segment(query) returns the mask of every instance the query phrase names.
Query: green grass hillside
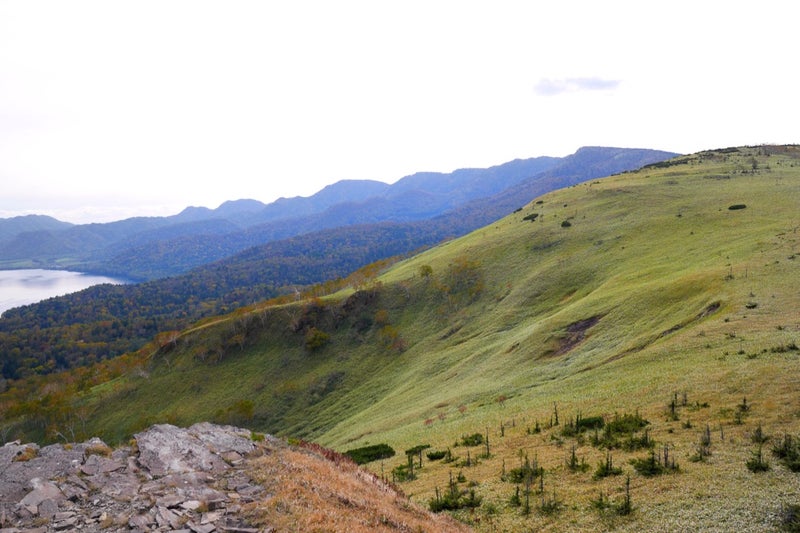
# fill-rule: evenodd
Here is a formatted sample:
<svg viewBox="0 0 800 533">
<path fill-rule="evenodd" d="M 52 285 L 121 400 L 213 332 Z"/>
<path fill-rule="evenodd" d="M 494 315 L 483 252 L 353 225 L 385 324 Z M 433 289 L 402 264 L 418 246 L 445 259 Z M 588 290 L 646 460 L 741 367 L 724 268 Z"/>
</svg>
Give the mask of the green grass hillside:
<svg viewBox="0 0 800 533">
<path fill-rule="evenodd" d="M 155 421 L 185 424 L 202 419 L 245 425 L 261 431 L 313 440 L 340 450 L 387 442 L 399 455 L 368 466 L 376 472 L 399 480 L 407 474 L 404 450 L 425 444 L 458 457 L 449 463 L 426 460 L 400 488 L 423 505 L 451 491 L 473 491 L 482 502 L 476 509 L 455 511 L 455 515 L 483 530 L 769 530 L 791 523 L 800 503 L 800 474 L 791 470 L 792 449 L 800 435 L 800 234 L 800 147 L 765 146 L 704 152 L 547 194 L 496 223 L 397 264 L 376 278 L 365 278 L 352 290 L 315 300 L 246 309 L 161 340 L 161 346 L 140 369 L 86 391 L 74 407 L 82 413 L 80 430 L 118 441 Z M 647 476 L 630 461 L 665 459 L 666 474 Z M 595 470 L 611 456 L 619 474 L 594 477 Z M 490 445 L 465 446 L 461 437 L 479 432 Z M 526 463 L 542 466 L 526 478 L 509 474 Z M 614 432 L 614 419 L 648 421 Z M 624 506 L 627 477 L 633 510 Z"/>
</svg>

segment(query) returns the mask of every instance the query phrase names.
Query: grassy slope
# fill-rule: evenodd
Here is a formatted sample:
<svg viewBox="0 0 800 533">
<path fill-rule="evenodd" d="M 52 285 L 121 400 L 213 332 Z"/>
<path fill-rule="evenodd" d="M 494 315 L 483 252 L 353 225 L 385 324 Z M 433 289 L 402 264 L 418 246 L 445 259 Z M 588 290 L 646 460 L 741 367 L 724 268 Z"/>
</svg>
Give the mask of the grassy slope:
<svg viewBox="0 0 800 533">
<path fill-rule="evenodd" d="M 504 528 L 596 529 L 610 527 L 653 530 L 698 527 L 760 529 L 774 523 L 782 503 L 800 502 L 800 480 L 774 462 L 771 472 L 754 476 L 743 466 L 753 447 L 748 436 L 759 421 L 769 435 L 800 430 L 797 380 L 800 358 L 797 351 L 774 353 L 769 350 L 798 341 L 800 322 L 798 235 L 800 224 L 800 150 L 755 148 L 735 153 L 704 153 L 683 158 L 687 163 L 621 175 L 551 193 L 499 222 L 399 264 L 384 275 L 377 299 L 337 319 L 323 316 L 315 324 L 331 334 L 331 343 L 318 353 L 305 353 L 302 336 L 287 326 L 306 315 L 297 307 L 264 309 L 185 334 L 174 351 L 156 356 L 147 373 L 123 379 L 94 391 L 103 402 L 90 421 L 91 429 L 119 439 L 138 426 L 164 419 L 180 423 L 208 417 L 253 425 L 262 430 L 307 437 L 340 449 L 385 441 L 400 451 L 422 442 L 441 448 L 449 446 L 463 434 L 489 430 L 493 456 L 465 473 L 479 483 L 478 491 L 501 512 L 498 517 L 482 516 Z M 593 482 L 590 474 L 571 474 L 563 467 L 570 440 L 559 446 L 557 428 L 530 436 L 523 429 L 551 418 L 555 402 L 562 417 L 640 411 L 651 423 L 652 437 L 675 452 L 683 472 L 651 480 L 633 474 L 631 483 L 636 511 L 631 518 L 600 518 L 588 505 L 601 489 L 618 498 L 622 478 Z M 503 463 L 517 465 L 520 449 L 537 455 L 547 470 L 548 491 L 555 489 L 566 508 L 553 517 L 535 513 L 525 518 L 505 504 L 514 487 L 498 480 Z M 443 290 L 449 267 L 458 257 L 478 261 L 486 287 L 474 301 L 447 299 Z M 447 483 L 450 467 L 433 463 L 403 489 L 423 503 Z M 377 309 L 387 309 L 390 322 L 408 346 L 401 354 L 387 347 L 377 325 L 360 331 L 352 325 L 358 317 L 374 317 Z M 706 422 L 716 431 L 708 463 L 688 463 Z M 708 402 L 708 408 L 680 410 L 680 421 L 667 421 L 666 407 L 675 392 L 686 393 L 690 404 Z M 733 411 L 745 396 L 752 407 L 743 425 L 733 425 Z M 594 467 L 606 452 L 583 444 L 577 450 Z M 638 454 L 616 453 L 626 473 L 634 473 L 626 460 Z M 420 265 L 432 266 L 431 278 L 419 277 Z M 241 347 L 228 341 L 239 332 L 245 340 Z M 383 465 L 387 470 L 405 460 L 397 457 Z M 591 318 L 589 329 L 569 326 Z M 540 213 L 536 222 L 521 220 L 530 213 Z M 729 205 L 747 203 L 747 209 L 731 211 Z M 498 434 L 501 421 L 507 426 L 504 438 Z"/>
</svg>

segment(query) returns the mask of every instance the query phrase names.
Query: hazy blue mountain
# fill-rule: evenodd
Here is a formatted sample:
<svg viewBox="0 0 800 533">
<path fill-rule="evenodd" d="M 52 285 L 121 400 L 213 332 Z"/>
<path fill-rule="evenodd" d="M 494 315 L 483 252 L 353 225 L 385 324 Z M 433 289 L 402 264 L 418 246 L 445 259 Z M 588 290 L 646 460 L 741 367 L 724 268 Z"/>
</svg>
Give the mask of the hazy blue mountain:
<svg viewBox="0 0 800 533">
<path fill-rule="evenodd" d="M 466 205 L 473 220 L 457 225 L 464 231 L 485 224 L 487 217 L 498 217 L 519 197 L 537 194 L 597 177 L 635 168 L 674 156 L 667 152 L 589 146 L 563 158 L 543 157 L 516 160 L 485 169 L 460 169 L 450 173 L 423 172 L 404 177 L 391 185 L 373 180 L 343 180 L 328 186 L 310 197 L 282 198 L 268 205 L 250 198 L 225 202 L 215 209 L 188 207 L 177 215 L 166 217 L 140 217 L 102 224 L 34 227 L 0 243 L 0 261 L 35 260 L 39 265 L 118 275 L 134 279 L 152 279 L 182 273 L 201 265 L 222 259 L 250 247 L 311 232 L 353 225 L 366 225 L 383 222 L 410 222 L 431 219 Z M 490 206 L 479 201 L 501 195 Z"/>
<path fill-rule="evenodd" d="M 52 217 L 43 215 L 26 215 L 9 218 L 0 219 L 0 242 L 10 240 L 22 233 L 40 231 L 56 231 L 66 229 L 73 225 L 69 223 L 60 221 Z"/>
<path fill-rule="evenodd" d="M 390 222 L 405 223 L 432 220 L 432 225 L 414 225 L 413 231 L 422 233 L 409 239 L 407 251 L 437 242 L 443 238 L 463 234 L 503 216 L 537 196 L 564 186 L 635 168 L 672 157 L 673 153 L 650 150 L 610 148 L 584 148 L 570 156 L 542 162 L 528 160 L 528 164 L 541 165 L 545 170 L 518 181 L 518 177 L 509 178 L 513 185 L 493 195 L 462 202 L 449 210 L 444 208 L 448 203 L 443 194 L 418 189 L 428 183 L 451 180 L 451 191 L 454 186 L 453 174 L 467 176 L 481 172 L 472 170 L 442 175 L 433 173 L 417 174 L 401 180 L 387 190 L 387 194 L 364 201 L 338 204 L 320 213 L 275 221 L 225 235 L 186 235 L 157 247 L 141 246 L 128 249 L 93 269 L 104 274 L 150 279 L 179 274 L 208 263 L 220 260 L 252 247 L 309 233 L 357 225 L 359 232 L 371 224 Z M 501 169 L 510 169 L 515 176 L 524 176 L 525 161 L 514 162 L 484 170 L 496 174 Z M 461 199 L 477 196 L 481 193 L 460 193 Z M 389 190 L 400 191 L 389 199 Z M 484 186 L 483 192 L 493 189 Z M 438 190 L 449 190 L 440 186 Z"/>
</svg>

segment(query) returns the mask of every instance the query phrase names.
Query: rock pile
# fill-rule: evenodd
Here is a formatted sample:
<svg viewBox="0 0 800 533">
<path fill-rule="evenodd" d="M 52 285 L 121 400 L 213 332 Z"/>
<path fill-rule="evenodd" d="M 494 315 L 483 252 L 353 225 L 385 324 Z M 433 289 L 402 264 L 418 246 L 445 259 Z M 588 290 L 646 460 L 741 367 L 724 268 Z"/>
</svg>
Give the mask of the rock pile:
<svg viewBox="0 0 800 533">
<path fill-rule="evenodd" d="M 281 441 L 268 437 L 259 443 L 252 440 L 250 431 L 232 427 L 201 423 L 184 429 L 169 425 L 156 425 L 136 435 L 132 445 L 114 450 L 97 438 L 79 444 L 38 447 L 34 444 L 9 443 L 0 448 L 0 533 L 45 533 L 67 531 L 96 532 L 133 531 L 183 531 L 187 533 L 236 532 L 243 533 L 261 531 L 248 525 L 242 517 L 243 506 L 250 502 L 269 498 L 263 487 L 250 480 L 244 466 L 248 458 L 285 446 Z"/>
</svg>

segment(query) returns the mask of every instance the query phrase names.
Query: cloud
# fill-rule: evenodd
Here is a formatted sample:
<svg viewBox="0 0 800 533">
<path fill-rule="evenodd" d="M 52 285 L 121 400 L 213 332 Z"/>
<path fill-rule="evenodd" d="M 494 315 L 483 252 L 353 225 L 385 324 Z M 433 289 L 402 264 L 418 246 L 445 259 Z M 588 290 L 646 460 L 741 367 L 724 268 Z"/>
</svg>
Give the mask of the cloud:
<svg viewBox="0 0 800 533">
<path fill-rule="evenodd" d="M 550 79 L 541 79 L 534 88 L 535 92 L 539 95 L 546 96 L 552 96 L 568 92 L 613 90 L 619 86 L 621 80 L 616 80 L 604 79 L 596 77 L 580 77 L 578 78 Z"/>
</svg>

